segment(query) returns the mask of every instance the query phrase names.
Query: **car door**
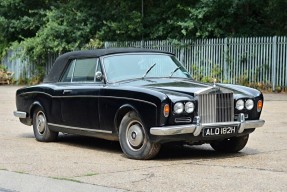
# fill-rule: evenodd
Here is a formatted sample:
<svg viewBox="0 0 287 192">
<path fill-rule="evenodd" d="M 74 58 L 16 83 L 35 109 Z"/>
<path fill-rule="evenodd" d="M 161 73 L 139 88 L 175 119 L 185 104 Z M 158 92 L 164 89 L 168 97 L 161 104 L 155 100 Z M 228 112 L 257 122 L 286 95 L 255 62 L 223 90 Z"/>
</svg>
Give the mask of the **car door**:
<svg viewBox="0 0 287 192">
<path fill-rule="evenodd" d="M 98 98 L 100 90 L 104 84 L 100 81 L 96 81 L 95 76 L 96 71 L 100 70 L 98 59 L 94 58 L 88 58 L 86 59 L 75 59 L 71 61 L 64 74 L 62 78 L 62 83 L 61 88 L 57 91 L 60 91 L 61 115 L 62 124 L 68 128 L 79 129 L 87 128 L 90 129 L 100 129 L 99 123 L 98 104 L 99 98 Z"/>
</svg>

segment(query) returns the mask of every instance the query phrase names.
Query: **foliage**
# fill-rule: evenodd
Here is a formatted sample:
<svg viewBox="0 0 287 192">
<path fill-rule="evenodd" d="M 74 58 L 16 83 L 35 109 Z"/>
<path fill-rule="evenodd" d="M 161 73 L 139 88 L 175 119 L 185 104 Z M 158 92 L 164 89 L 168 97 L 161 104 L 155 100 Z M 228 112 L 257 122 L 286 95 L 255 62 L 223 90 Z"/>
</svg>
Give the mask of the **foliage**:
<svg viewBox="0 0 287 192">
<path fill-rule="evenodd" d="M 196 37 L 198 38 L 215 37 L 238 36 L 244 36 L 285 35 L 287 31 L 287 25 L 284 19 L 287 15 L 285 10 L 287 6 L 287 1 L 283 0 L 232 0 L 228 1 L 224 0 L 198 0 L 195 6 L 178 6 L 184 12 L 188 12 L 188 17 L 177 23 L 182 28 L 181 33 L 187 38 L 192 38 Z"/>
<path fill-rule="evenodd" d="M 13 75 L 13 73 L 8 71 L 6 66 L 5 66 L 1 64 L 0 65 L 0 84 L 8 84 L 12 83 Z"/>
<path fill-rule="evenodd" d="M 87 44 L 83 46 L 83 49 L 88 49 L 103 48 L 104 46 L 104 42 L 103 42 L 97 38 L 93 38 L 92 40 L 91 38 Z"/>
<path fill-rule="evenodd" d="M 37 32 L 43 25 L 43 11 L 47 9 L 49 4 L 52 3 L 48 0 L 1 0 L 0 3 L 0 50 L 1 54 L 4 51 L 5 47 L 9 46 L 11 42 L 24 40 L 26 38 L 33 37 Z"/>
<path fill-rule="evenodd" d="M 5 65 L 1 64 L 0 65 L 0 71 L 7 72 L 7 67 Z"/>
<path fill-rule="evenodd" d="M 203 71 L 202 69 L 200 70 L 196 65 L 192 65 L 191 68 L 191 69 L 193 76 L 192 76 L 195 80 L 203 82 L 210 83 L 214 82 L 214 79 L 216 79 L 216 82 L 221 82 L 223 70 L 221 69 L 219 65 L 215 64 L 212 64 L 211 71 L 211 72 L 210 76 L 205 76 Z"/>
</svg>

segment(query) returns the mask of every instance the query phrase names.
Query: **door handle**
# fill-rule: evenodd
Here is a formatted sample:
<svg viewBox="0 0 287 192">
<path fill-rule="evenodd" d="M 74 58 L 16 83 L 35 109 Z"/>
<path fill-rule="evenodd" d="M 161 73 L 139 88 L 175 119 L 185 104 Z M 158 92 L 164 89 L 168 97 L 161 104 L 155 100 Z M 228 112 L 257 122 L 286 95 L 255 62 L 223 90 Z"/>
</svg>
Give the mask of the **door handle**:
<svg viewBox="0 0 287 192">
<path fill-rule="evenodd" d="M 63 94 L 71 93 L 73 91 L 71 90 L 65 90 L 64 89 Z"/>
</svg>

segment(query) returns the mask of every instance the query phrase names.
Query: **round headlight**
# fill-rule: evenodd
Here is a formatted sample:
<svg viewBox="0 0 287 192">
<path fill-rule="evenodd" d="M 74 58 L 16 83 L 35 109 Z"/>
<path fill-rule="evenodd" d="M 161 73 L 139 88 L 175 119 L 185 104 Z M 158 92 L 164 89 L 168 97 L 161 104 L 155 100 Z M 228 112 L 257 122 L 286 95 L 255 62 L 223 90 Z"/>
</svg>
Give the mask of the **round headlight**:
<svg viewBox="0 0 287 192">
<path fill-rule="evenodd" d="M 178 104 L 177 102 L 174 106 L 174 113 L 179 114 L 183 112 L 184 108 L 184 107 L 183 103 L 178 102 Z"/>
<path fill-rule="evenodd" d="M 185 111 L 188 113 L 192 113 L 194 110 L 194 103 L 192 102 L 187 102 L 185 105 Z"/>
<path fill-rule="evenodd" d="M 248 99 L 245 103 L 245 105 L 246 109 L 250 110 L 254 107 L 254 103 L 252 99 Z"/>
<path fill-rule="evenodd" d="M 244 107 L 244 101 L 240 99 L 240 101 L 239 99 L 236 103 L 236 109 L 238 110 L 242 110 Z"/>
</svg>

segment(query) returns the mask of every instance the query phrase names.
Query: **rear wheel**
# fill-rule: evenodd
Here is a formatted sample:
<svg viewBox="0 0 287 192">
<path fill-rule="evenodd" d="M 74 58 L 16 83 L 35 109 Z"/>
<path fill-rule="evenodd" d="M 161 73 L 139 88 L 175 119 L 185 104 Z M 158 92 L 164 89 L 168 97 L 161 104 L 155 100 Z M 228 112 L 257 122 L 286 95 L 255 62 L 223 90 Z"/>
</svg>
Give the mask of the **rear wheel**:
<svg viewBox="0 0 287 192">
<path fill-rule="evenodd" d="M 213 149 L 220 152 L 231 153 L 235 153 L 243 149 L 246 145 L 248 141 L 249 135 L 244 135 L 246 136 L 234 137 L 230 138 L 220 141 L 216 141 L 210 144 Z"/>
<path fill-rule="evenodd" d="M 41 107 L 37 107 L 34 111 L 33 116 L 33 129 L 36 140 L 43 142 L 49 142 L 57 140 L 58 132 L 51 131 L 48 126 L 48 124 L 46 116 L 43 109 Z"/>
<path fill-rule="evenodd" d="M 149 138 L 141 119 L 140 119 L 136 113 L 132 111 L 132 112 L 127 113 L 123 118 L 120 125 L 119 132 L 119 139 L 122 150 L 128 158 L 135 159 L 150 159 L 157 155 L 160 149 L 161 145 L 158 143 L 152 143 Z"/>
</svg>

